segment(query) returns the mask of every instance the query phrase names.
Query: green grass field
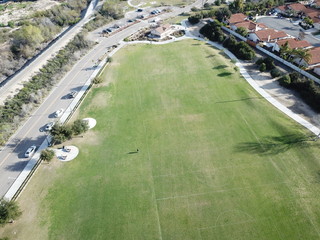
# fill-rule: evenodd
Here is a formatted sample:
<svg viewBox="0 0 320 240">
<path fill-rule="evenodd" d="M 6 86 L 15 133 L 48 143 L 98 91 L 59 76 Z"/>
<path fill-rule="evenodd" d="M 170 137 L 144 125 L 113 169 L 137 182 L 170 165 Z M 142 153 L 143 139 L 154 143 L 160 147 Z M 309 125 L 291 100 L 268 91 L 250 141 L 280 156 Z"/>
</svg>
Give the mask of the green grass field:
<svg viewBox="0 0 320 240">
<path fill-rule="evenodd" d="M 160 46 L 140 45 L 127 47 L 118 52 L 104 74 L 109 85 L 92 89 L 80 109 L 79 116 L 97 118 L 97 126 L 82 139 L 73 140 L 81 149 L 78 159 L 57 168 L 55 180 L 48 188 L 48 194 L 44 195 L 30 190 L 34 181 L 42 182 L 38 176 L 31 180 L 30 187 L 22 194 L 21 199 L 40 197 L 42 211 L 38 209 L 38 226 L 47 228 L 49 239 L 115 239 L 212 240 L 283 240 L 320 239 L 320 187 L 319 142 L 308 141 L 310 133 L 286 117 L 258 95 L 234 69 L 233 64 L 218 51 L 200 42 L 188 40 Z"/>
</svg>

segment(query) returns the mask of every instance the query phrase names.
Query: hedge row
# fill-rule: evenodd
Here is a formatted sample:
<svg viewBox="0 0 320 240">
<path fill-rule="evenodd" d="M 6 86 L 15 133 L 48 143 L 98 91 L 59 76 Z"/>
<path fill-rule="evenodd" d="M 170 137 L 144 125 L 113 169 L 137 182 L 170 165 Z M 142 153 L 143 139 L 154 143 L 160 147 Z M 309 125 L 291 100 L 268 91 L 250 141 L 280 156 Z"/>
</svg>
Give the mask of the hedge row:
<svg viewBox="0 0 320 240">
<path fill-rule="evenodd" d="M 214 21 L 214 22 L 207 24 L 203 27 L 200 29 L 200 33 L 209 39 L 209 40 L 218 42 L 223 44 L 223 46 L 227 48 L 236 56 L 240 59 L 245 60 L 251 60 L 255 57 L 255 53 L 251 47 L 245 42 L 241 41 L 242 42 L 239 42 L 231 35 L 228 37 L 224 34 L 221 28 L 221 23 L 217 22 L 219 21 Z"/>
<path fill-rule="evenodd" d="M 289 89 L 295 90 L 308 105 L 314 110 L 318 112 L 320 112 L 320 86 L 313 81 L 307 78 L 296 72 L 292 72 L 292 73 L 285 75 L 279 79 L 279 84 Z"/>
</svg>

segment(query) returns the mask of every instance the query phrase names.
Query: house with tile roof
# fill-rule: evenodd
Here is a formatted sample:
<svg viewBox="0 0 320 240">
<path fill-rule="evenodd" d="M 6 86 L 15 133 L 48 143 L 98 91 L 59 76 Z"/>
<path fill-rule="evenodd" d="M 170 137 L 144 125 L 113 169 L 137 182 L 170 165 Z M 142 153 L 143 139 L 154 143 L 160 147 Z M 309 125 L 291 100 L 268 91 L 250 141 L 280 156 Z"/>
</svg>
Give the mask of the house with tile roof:
<svg viewBox="0 0 320 240">
<path fill-rule="evenodd" d="M 293 4 L 289 4 L 287 5 L 287 9 L 291 10 L 297 13 L 303 12 L 306 8 L 305 5 L 304 5 L 300 3 L 291 3 Z"/>
<path fill-rule="evenodd" d="M 287 38 L 289 39 L 285 39 L 279 40 L 275 42 L 274 43 L 273 51 L 277 51 L 278 52 L 280 51 L 280 47 L 284 45 L 287 41 L 288 43 L 288 47 L 293 49 L 304 48 L 311 48 L 312 46 L 308 41 L 304 40 L 300 40 L 293 38 Z"/>
<path fill-rule="evenodd" d="M 303 15 L 312 19 L 314 24 L 313 24 L 315 28 L 320 29 L 320 10 L 312 8 L 306 8 L 303 13 L 305 14 Z"/>
<path fill-rule="evenodd" d="M 163 38 L 169 35 L 173 32 L 173 29 L 171 25 L 169 24 L 163 24 L 158 27 L 153 29 L 152 31 L 151 29 L 151 34 L 156 37 L 161 38 Z"/>
<path fill-rule="evenodd" d="M 278 6 L 274 8 L 275 12 L 280 13 L 285 13 L 286 9 L 286 6 L 284 5 L 280 5 L 282 6 Z"/>
<path fill-rule="evenodd" d="M 265 29 L 263 30 L 262 30 L 254 32 L 248 34 L 247 39 L 257 43 L 261 42 L 262 43 L 268 47 L 273 47 L 274 43 L 275 42 L 279 40 L 284 39 L 290 38 L 292 37 L 286 34 L 286 33 L 282 31 L 278 31 L 273 29 Z"/>
<path fill-rule="evenodd" d="M 267 26 L 262 23 L 256 23 L 249 20 L 244 20 L 246 21 L 230 24 L 230 28 L 234 31 L 238 30 L 237 29 L 237 28 L 242 27 L 248 30 L 248 32 L 253 32 L 265 29 L 267 29 Z"/>
<path fill-rule="evenodd" d="M 311 56 L 310 60 L 306 62 L 306 61 L 302 59 L 296 59 L 295 62 L 306 67 L 307 68 L 311 69 L 316 67 L 320 66 L 320 47 L 309 48 L 309 53 Z"/>
<path fill-rule="evenodd" d="M 236 14 L 232 14 L 229 19 L 226 20 L 225 23 L 230 25 L 233 24 L 245 21 L 246 19 L 247 21 L 247 16 L 242 13 L 238 13 Z"/>
</svg>

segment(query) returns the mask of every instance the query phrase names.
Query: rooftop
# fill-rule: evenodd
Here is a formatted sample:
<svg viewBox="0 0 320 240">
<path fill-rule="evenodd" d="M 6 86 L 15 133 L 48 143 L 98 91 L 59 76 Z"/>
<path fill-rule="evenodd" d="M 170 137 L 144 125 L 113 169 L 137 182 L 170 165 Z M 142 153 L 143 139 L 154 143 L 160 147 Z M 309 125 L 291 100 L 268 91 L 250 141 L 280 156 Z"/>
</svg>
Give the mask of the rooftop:
<svg viewBox="0 0 320 240">
<path fill-rule="evenodd" d="M 308 41 L 304 40 L 300 40 L 291 38 L 287 39 L 284 39 L 276 41 L 278 42 L 276 43 L 280 46 L 284 45 L 287 41 L 288 42 L 288 46 L 293 49 L 298 48 L 303 48 L 310 47 L 311 45 Z"/>
<path fill-rule="evenodd" d="M 257 23 L 247 20 L 233 24 L 237 27 L 243 27 L 249 30 L 254 30 L 257 28 L 255 27 L 266 28 L 268 27 L 262 23 Z"/>
<path fill-rule="evenodd" d="M 316 48 L 312 48 L 309 50 L 310 56 L 311 54 L 311 58 L 308 62 L 309 65 L 311 65 L 315 64 L 320 63 L 320 47 L 314 47 Z"/>
<path fill-rule="evenodd" d="M 238 14 L 232 14 L 230 18 L 228 20 L 230 24 L 234 24 L 240 22 L 242 22 L 246 20 L 247 16 L 241 13 L 236 13 Z"/>
<path fill-rule="evenodd" d="M 273 29 L 267 29 L 263 30 L 257 31 L 255 33 L 260 40 L 263 41 L 269 41 L 276 40 L 276 39 L 288 37 L 288 36 L 285 32 L 281 31 L 277 31 Z"/>
</svg>

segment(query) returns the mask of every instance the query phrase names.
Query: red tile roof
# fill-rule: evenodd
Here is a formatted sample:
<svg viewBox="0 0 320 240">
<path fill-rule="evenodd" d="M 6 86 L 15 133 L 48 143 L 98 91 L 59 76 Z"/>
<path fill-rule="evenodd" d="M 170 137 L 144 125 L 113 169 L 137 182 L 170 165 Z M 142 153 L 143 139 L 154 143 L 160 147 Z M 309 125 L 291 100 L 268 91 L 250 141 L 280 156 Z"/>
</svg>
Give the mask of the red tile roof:
<svg viewBox="0 0 320 240">
<path fill-rule="evenodd" d="M 319 11 L 313 8 L 307 8 L 302 11 L 306 14 L 316 12 L 317 12 Z"/>
<path fill-rule="evenodd" d="M 286 10 L 286 6 L 284 5 L 280 5 L 282 6 L 275 7 L 282 11 L 285 11 Z"/>
<path fill-rule="evenodd" d="M 308 64 L 311 65 L 315 64 L 320 63 L 320 47 L 314 47 L 316 48 L 311 48 L 309 51 L 309 52 L 311 56 L 311 58 L 309 62 L 308 60 Z"/>
<path fill-rule="evenodd" d="M 316 23 L 320 22 L 320 16 L 319 18 L 320 14 L 320 11 L 315 11 L 307 13 L 306 12 L 306 16 L 310 17 L 313 21 L 315 23 Z"/>
<path fill-rule="evenodd" d="M 258 27 L 263 28 L 267 28 L 267 26 L 261 23 L 257 23 L 247 20 L 245 21 L 240 22 L 233 24 L 237 27 L 243 27 L 249 30 L 255 30 L 257 26 Z"/>
<path fill-rule="evenodd" d="M 294 4 L 290 4 L 289 3 L 288 8 L 290 8 L 295 11 L 298 12 L 305 10 L 306 8 L 303 4 L 299 3 L 292 3 Z"/>
<path fill-rule="evenodd" d="M 311 46 L 311 45 L 308 41 L 302 40 L 301 41 L 296 39 L 290 38 L 288 39 L 286 39 L 278 40 L 277 43 L 280 47 L 281 46 L 285 44 L 287 42 L 288 42 L 288 46 L 293 49 L 298 48 L 303 48 Z"/>
<path fill-rule="evenodd" d="M 228 20 L 230 24 L 232 24 L 240 22 L 245 21 L 245 20 L 247 17 L 247 16 L 241 13 L 236 13 L 238 14 L 232 14 L 230 18 Z"/>
<path fill-rule="evenodd" d="M 264 30 L 256 31 L 255 33 L 261 41 L 267 41 L 269 40 L 271 41 L 281 38 L 289 37 L 288 36 L 285 32 L 281 31 L 277 31 L 273 29 L 266 29 Z M 270 40 L 269 38 L 270 35 Z"/>
</svg>

